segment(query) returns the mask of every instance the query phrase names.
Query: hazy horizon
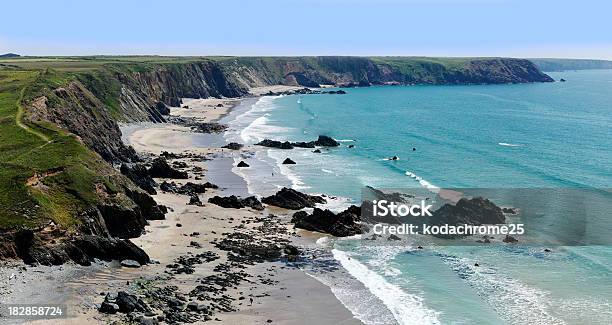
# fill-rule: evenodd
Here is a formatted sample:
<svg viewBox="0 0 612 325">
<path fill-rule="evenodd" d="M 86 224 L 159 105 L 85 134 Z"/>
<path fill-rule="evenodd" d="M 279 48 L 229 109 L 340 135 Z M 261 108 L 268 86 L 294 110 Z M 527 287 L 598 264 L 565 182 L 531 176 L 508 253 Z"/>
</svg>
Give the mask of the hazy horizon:
<svg viewBox="0 0 612 325">
<path fill-rule="evenodd" d="M 384 0 L 375 1 L 355 0 L 270 0 L 255 2 L 232 0 L 204 2 L 188 0 L 170 2 L 159 0 L 126 2 L 111 0 L 101 3 L 89 3 L 70 0 L 47 1 L 26 0 L 3 3 L 3 11 L 7 13 L 0 22 L 0 53 L 14 53 L 30 56 L 145 55 L 178 56 L 312 56 L 316 55 L 466 57 L 566 58 L 612 60 L 612 23 L 606 15 L 612 10 L 612 3 L 596 0 L 574 2 L 511 0 Z"/>
</svg>

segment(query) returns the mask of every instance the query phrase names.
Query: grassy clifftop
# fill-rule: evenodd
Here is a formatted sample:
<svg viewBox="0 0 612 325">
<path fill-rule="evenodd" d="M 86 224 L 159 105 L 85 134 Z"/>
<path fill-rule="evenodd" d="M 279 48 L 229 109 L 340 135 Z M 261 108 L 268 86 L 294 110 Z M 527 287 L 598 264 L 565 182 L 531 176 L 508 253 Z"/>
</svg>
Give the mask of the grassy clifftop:
<svg viewBox="0 0 612 325">
<path fill-rule="evenodd" d="M 0 71 L 0 229 L 10 229 L 23 226 L 31 228 L 41 227 L 51 221 L 69 228 L 75 228 L 78 222 L 75 216 L 91 205 L 99 203 L 99 190 L 113 192 L 123 179 L 110 177 L 115 174 L 113 169 L 96 154 L 87 148 L 72 134 L 45 121 L 32 122 L 23 104 L 36 93 L 43 92 L 45 87 L 57 87 L 65 82 L 65 78 L 43 71 Z"/>
</svg>

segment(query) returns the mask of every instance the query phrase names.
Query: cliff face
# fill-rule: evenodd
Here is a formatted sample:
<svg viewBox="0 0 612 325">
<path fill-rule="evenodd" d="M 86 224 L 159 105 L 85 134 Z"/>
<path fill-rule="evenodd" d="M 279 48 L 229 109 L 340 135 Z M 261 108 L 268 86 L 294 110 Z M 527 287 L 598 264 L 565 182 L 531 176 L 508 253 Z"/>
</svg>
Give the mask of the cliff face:
<svg viewBox="0 0 612 325">
<path fill-rule="evenodd" d="M 323 83 L 340 86 L 361 86 L 397 83 L 398 84 L 483 84 L 545 82 L 553 81 L 550 77 L 538 70 L 536 66 L 528 60 L 500 58 L 464 59 L 443 59 L 387 57 L 366 58 L 362 57 L 298 57 L 294 58 L 236 58 L 220 60 L 220 63 L 237 82 L 247 87 L 262 86 L 272 84 L 298 85 L 316 87 Z"/>
<path fill-rule="evenodd" d="M 363 86 L 389 84 L 471 84 L 545 82 L 553 80 L 538 70 L 536 66 L 527 60 L 498 58 L 482 59 L 463 59 L 335 57 L 224 57 L 203 59 L 189 62 L 158 64 L 115 64 L 106 66 L 101 70 L 81 74 L 67 86 L 54 90 L 54 95 L 63 100 L 34 109 L 34 114 L 61 126 L 78 135 L 88 147 L 100 154 L 106 160 L 114 163 L 135 160 L 135 153 L 122 143 L 117 121 L 130 122 L 141 121 L 164 122 L 164 117 L 158 109 L 160 103 L 171 106 L 180 106 L 180 98 L 237 97 L 246 95 L 251 87 L 281 84 L 298 86 L 317 87 L 323 84 L 342 86 Z"/>
</svg>

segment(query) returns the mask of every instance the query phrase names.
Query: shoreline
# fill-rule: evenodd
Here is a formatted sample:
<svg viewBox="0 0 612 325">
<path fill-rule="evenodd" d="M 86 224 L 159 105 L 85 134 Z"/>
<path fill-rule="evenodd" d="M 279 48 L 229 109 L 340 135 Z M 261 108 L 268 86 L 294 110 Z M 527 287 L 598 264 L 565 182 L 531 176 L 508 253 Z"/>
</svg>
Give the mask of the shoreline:
<svg viewBox="0 0 612 325">
<path fill-rule="evenodd" d="M 28 324 L 81 324 L 87 322 L 106 323 L 119 319 L 115 316 L 99 313 L 97 309 L 106 294 L 123 290 L 130 292 L 152 288 L 175 286 L 182 295 L 194 290 L 204 275 L 231 274 L 238 271 L 218 271 L 224 265 L 230 265 L 228 252 L 214 246 L 229 231 L 242 227 L 253 233 L 269 213 L 246 209 L 228 209 L 207 203 L 208 198 L 217 195 L 225 196 L 238 193 L 238 189 L 247 183 L 232 182 L 233 158 L 227 159 L 227 151 L 216 145 L 203 146 L 188 138 L 200 136 L 187 128 L 174 125 L 141 123 L 137 125 L 125 125 L 124 139 L 128 139 L 140 155 L 158 155 L 163 151 L 178 153 L 189 153 L 202 156 L 206 160 L 181 158 L 175 160 L 187 163 L 187 170 L 204 169 L 200 178 L 191 174 L 188 180 L 166 179 L 155 179 L 159 183 L 165 180 L 183 184 L 188 181 L 198 183 L 214 180 L 221 188 L 200 195 L 203 206 L 188 205 L 189 196 L 160 192 L 152 197 L 159 203 L 170 207 L 165 220 L 149 221 L 144 234 L 131 240 L 148 253 L 154 263 L 135 268 L 121 267 L 118 262 L 100 262 L 88 267 L 69 264 L 56 267 L 26 267 L 26 271 L 20 272 L 22 262 L 2 269 L 11 277 L 12 283 L 7 283 L 10 294 L 2 298 L 8 302 L 45 302 L 48 296 L 29 290 L 28 283 L 37 282 L 37 288 L 48 288 L 43 292 L 53 292 L 56 300 L 68 306 L 70 317 L 59 321 L 51 320 L 31 320 Z M 279 261 L 241 264 L 249 275 L 248 280 L 227 288 L 226 295 L 237 310 L 229 312 L 218 311 L 211 315 L 212 319 L 234 324 L 268 323 L 291 324 L 319 323 L 324 324 L 362 324 L 338 299 L 330 288 L 296 267 Z M 210 109 L 212 104 L 204 100 L 189 100 L 189 116 L 210 122 L 217 122 L 230 115 L 232 110 L 244 99 L 238 99 L 221 109 Z M 218 256 L 218 260 L 194 265 L 194 272 L 190 274 L 172 274 L 167 266 L 178 260 L 201 252 L 209 252 Z M 291 242 L 295 235 L 292 225 L 288 225 L 287 219 L 293 211 L 273 208 L 275 214 L 285 213 L 274 220 L 285 230 L 276 235 Z M 186 109 L 172 109 L 172 115 L 179 116 Z M 254 299 L 250 305 L 245 297 Z M 220 161 L 216 167 L 209 166 Z M 210 177 L 211 168 L 215 175 Z M 14 324 L 22 323 L 15 319 Z"/>
</svg>

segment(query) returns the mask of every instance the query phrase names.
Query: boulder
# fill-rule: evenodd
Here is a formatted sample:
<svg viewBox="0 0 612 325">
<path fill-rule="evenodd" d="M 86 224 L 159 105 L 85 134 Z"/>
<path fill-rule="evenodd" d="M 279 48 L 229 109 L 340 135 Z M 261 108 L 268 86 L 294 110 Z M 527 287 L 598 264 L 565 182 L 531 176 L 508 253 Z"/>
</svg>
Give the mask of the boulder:
<svg viewBox="0 0 612 325">
<path fill-rule="evenodd" d="M 104 301 L 101 305 L 99 309 L 98 308 L 99 312 L 109 314 L 116 314 L 118 311 L 119 313 L 119 306 L 115 303 Z"/>
<path fill-rule="evenodd" d="M 149 173 L 144 165 L 136 163 L 131 165 L 126 164 L 122 164 L 120 168 L 120 172 L 128 178 L 138 186 L 149 194 L 153 195 L 157 194 L 155 188 L 157 184 L 149 174 Z"/>
<path fill-rule="evenodd" d="M 337 237 L 343 237 L 356 235 L 364 232 L 365 227 L 360 224 L 360 215 L 353 213 L 357 210 L 350 208 L 338 214 L 333 213 L 329 210 L 323 210 L 315 207 L 311 215 L 304 211 L 296 212 L 293 216 L 291 222 L 295 224 L 295 227 L 312 231 L 316 231 L 330 234 Z"/>
<path fill-rule="evenodd" d="M 177 170 L 172 167 L 167 163 L 166 159 L 162 157 L 157 157 L 153 162 L 149 169 L 149 173 L 151 177 L 162 178 L 187 179 L 188 177 L 187 172 Z"/>
<path fill-rule="evenodd" d="M 508 235 L 507 234 L 503 240 L 504 243 L 514 243 L 518 242 L 518 240 L 512 236 Z"/>
<path fill-rule="evenodd" d="M 129 313 L 134 311 L 145 312 L 150 310 L 146 303 L 139 298 L 132 294 L 128 293 L 124 291 L 117 292 L 117 297 L 114 302 L 119 306 L 119 311 L 123 313 Z"/>
<path fill-rule="evenodd" d="M 238 209 L 246 207 L 250 207 L 255 210 L 263 210 L 264 208 L 261 202 L 254 196 L 252 196 L 242 199 L 234 195 L 228 197 L 224 197 L 216 196 L 209 198 L 208 202 L 226 208 L 233 208 Z"/>
<path fill-rule="evenodd" d="M 233 150 L 240 150 L 244 145 L 239 143 L 233 142 L 230 143 L 224 146 L 221 147 L 224 148 L 225 148 Z"/>
<path fill-rule="evenodd" d="M 246 167 L 250 167 L 250 165 L 249 165 L 243 161 L 240 161 L 237 165 L 237 167 L 244 168 Z"/>
<path fill-rule="evenodd" d="M 202 204 L 202 203 L 198 195 L 196 194 L 191 194 L 190 197 L 190 201 L 189 199 L 188 205 L 192 205 L 201 206 Z"/>
<path fill-rule="evenodd" d="M 274 148 L 283 149 L 292 149 L 295 147 L 294 146 L 291 142 L 287 141 L 282 142 L 280 141 L 272 140 L 268 139 L 264 139 L 264 140 L 256 144 L 261 146 Z"/>
<path fill-rule="evenodd" d="M 208 202 L 225 208 L 233 208 L 237 209 L 244 208 L 245 206 L 242 201 L 241 199 L 234 195 L 230 195 L 232 196 L 225 197 L 215 196 L 211 198 L 209 198 Z"/>
<path fill-rule="evenodd" d="M 337 141 L 330 137 L 324 135 L 320 135 L 315 143 L 318 146 L 324 146 L 333 147 L 341 145 L 337 142 Z"/>
<path fill-rule="evenodd" d="M 463 198 L 458 201 L 456 205 L 446 204 L 441 207 L 437 210 L 433 212 L 431 217 L 429 217 L 429 224 L 434 225 L 442 225 L 447 224 L 452 226 L 456 226 L 465 224 L 470 225 L 497 224 L 505 223 L 505 217 L 502 209 L 487 199 L 480 197 L 469 199 Z M 440 235 L 441 238 L 456 238 L 462 236 L 456 235 Z"/>
<path fill-rule="evenodd" d="M 279 207 L 288 209 L 297 210 L 307 207 L 315 207 L 315 204 L 320 203 L 326 203 L 325 199 L 319 196 L 314 196 L 302 193 L 292 189 L 287 188 L 283 188 L 275 194 L 271 196 L 262 199 L 262 202 L 267 204 L 272 205 Z"/>
<path fill-rule="evenodd" d="M 321 150 L 320 149 L 316 149 L 311 152 L 315 153 L 321 153 Z"/>
<path fill-rule="evenodd" d="M 286 158 L 283 162 L 282 164 L 296 164 L 296 162 L 289 158 Z"/>
</svg>

